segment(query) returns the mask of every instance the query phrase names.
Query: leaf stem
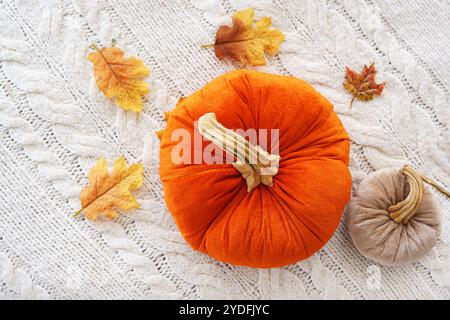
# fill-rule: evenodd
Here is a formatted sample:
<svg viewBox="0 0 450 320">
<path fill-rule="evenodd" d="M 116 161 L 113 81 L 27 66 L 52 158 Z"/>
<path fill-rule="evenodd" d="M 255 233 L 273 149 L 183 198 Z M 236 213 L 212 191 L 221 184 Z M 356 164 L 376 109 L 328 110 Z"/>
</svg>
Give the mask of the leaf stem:
<svg viewBox="0 0 450 320">
<path fill-rule="evenodd" d="M 252 38 L 248 38 L 236 40 L 226 41 L 220 42 L 216 42 L 212 44 L 201 45 L 201 48 L 205 48 L 217 46 L 229 44 L 245 42 L 254 40 L 259 39 L 263 39 L 266 37 L 250 37 Z"/>
<path fill-rule="evenodd" d="M 93 43 L 88 47 L 90 47 L 95 50 L 99 52 L 100 52 L 100 49 Z"/>
<path fill-rule="evenodd" d="M 76 217 L 81 214 L 81 212 L 85 209 L 83 208 L 82 208 L 76 212 L 73 216 L 74 217 Z"/>
<path fill-rule="evenodd" d="M 352 105 L 356 97 L 357 96 L 353 96 L 350 102 L 349 108 L 351 109 L 352 107 Z"/>
</svg>

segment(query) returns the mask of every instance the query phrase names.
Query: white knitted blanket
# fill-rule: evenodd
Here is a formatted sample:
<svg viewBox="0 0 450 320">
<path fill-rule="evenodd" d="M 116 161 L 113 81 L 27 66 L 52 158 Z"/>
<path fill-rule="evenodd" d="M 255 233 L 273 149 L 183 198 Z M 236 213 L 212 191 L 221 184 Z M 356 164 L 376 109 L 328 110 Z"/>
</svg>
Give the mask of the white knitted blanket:
<svg viewBox="0 0 450 320">
<path fill-rule="evenodd" d="M 249 1 L 227 0 L 97 0 L 0 0 L 0 298 L 72 299 L 213 298 L 274 299 L 348 298 L 355 299 L 450 298 L 450 201 L 435 191 L 443 209 L 443 232 L 439 243 L 425 259 L 405 267 L 381 267 L 362 257 L 350 242 L 344 219 L 332 240 L 311 259 L 282 268 L 261 270 L 224 264 L 192 250 L 182 238 L 164 204 L 159 174 L 158 142 L 154 133 L 164 126 L 163 112 L 172 109 L 180 96 L 188 96 L 211 80 L 236 66 L 216 59 L 212 49 L 201 49 L 199 45 L 212 42 L 218 25 L 230 22 L 230 15 L 236 10 L 252 6 L 259 17 L 269 15 L 286 36 L 279 54 L 258 70 L 303 78 L 333 102 L 336 111 L 352 138 L 351 167 L 355 187 L 363 175 L 380 168 L 409 163 L 448 188 L 450 184 L 450 24 L 450 2 L 434 0 L 319 0 L 303 1 L 279 0 Z M 87 172 L 100 155 L 110 161 L 123 154 L 129 162 L 142 161 L 145 167 L 145 184 L 136 196 L 143 207 L 114 221 L 94 223 L 72 215 L 80 208 L 79 192 L 87 183 Z M 138 55 L 151 70 L 150 82 L 152 91 L 146 98 L 144 110 L 140 115 L 124 111 L 105 99 L 95 86 L 91 64 L 86 59 L 91 43 L 110 46 L 112 38 L 118 39 L 118 46 L 129 55 Z M 379 68 L 377 80 L 387 82 L 383 94 L 369 103 L 355 102 L 351 111 L 348 107 L 350 97 L 342 87 L 345 65 L 359 71 L 363 64 L 372 62 Z"/>
</svg>

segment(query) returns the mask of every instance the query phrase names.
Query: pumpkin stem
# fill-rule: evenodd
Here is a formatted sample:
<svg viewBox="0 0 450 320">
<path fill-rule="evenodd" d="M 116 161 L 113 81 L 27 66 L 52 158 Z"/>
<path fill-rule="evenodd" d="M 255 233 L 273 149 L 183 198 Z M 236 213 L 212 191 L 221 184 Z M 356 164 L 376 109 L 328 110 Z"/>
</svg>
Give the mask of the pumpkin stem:
<svg viewBox="0 0 450 320">
<path fill-rule="evenodd" d="M 446 190 L 431 179 L 423 174 L 419 172 L 407 165 L 402 168 L 401 172 L 408 182 L 410 187 L 410 191 L 407 197 L 402 201 L 396 204 L 389 207 L 388 210 L 390 218 L 394 220 L 397 223 L 407 224 L 409 221 L 417 211 L 420 205 L 423 198 L 424 192 L 424 182 L 425 182 L 433 186 L 441 192 L 450 198 L 450 192 Z"/>
<path fill-rule="evenodd" d="M 198 121 L 198 130 L 201 135 L 230 154 L 234 155 L 237 160 L 232 166 L 241 173 L 247 184 L 247 191 L 250 192 L 261 183 L 268 186 L 273 186 L 273 178 L 278 172 L 278 165 L 280 160 L 280 156 L 270 154 L 257 145 L 253 145 L 243 137 L 228 129 L 218 122 L 214 113 L 207 113 L 200 117 Z"/>
<path fill-rule="evenodd" d="M 408 196 L 402 201 L 388 208 L 390 218 L 394 220 L 397 223 L 407 224 L 412 217 L 417 211 L 420 205 L 423 198 L 424 190 L 424 186 L 423 181 L 420 174 L 416 171 L 407 165 L 402 168 L 401 173 L 406 179 L 409 185 L 410 189 Z"/>
<path fill-rule="evenodd" d="M 420 173 L 421 177 L 425 183 L 426 183 L 434 187 L 439 191 L 445 195 L 450 198 L 450 193 L 449 191 L 445 189 L 430 178 L 426 176 L 425 175 Z"/>
</svg>

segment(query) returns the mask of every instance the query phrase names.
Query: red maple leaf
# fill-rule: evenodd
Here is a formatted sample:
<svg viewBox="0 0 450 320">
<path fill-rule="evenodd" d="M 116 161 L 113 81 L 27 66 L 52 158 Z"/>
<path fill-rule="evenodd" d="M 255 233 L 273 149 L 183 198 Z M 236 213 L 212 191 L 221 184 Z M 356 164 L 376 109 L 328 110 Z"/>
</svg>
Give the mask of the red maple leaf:
<svg viewBox="0 0 450 320">
<path fill-rule="evenodd" d="M 353 95 L 353 97 L 350 103 L 350 109 L 355 98 L 356 98 L 362 101 L 367 101 L 373 99 L 375 95 L 380 95 L 384 88 L 384 83 L 378 85 L 375 81 L 376 70 L 373 62 L 368 68 L 365 64 L 362 71 L 360 74 L 354 71 L 348 67 L 346 67 L 346 73 L 345 80 L 343 84 L 346 90 Z"/>
</svg>

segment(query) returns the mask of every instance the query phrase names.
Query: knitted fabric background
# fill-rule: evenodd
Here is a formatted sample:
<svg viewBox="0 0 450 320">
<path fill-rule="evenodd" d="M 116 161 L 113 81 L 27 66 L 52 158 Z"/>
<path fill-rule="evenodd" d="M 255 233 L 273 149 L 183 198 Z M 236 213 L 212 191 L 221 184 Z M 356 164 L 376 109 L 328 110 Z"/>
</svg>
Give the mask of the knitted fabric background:
<svg viewBox="0 0 450 320">
<path fill-rule="evenodd" d="M 239 66 L 216 59 L 213 50 L 200 48 L 201 44 L 212 43 L 218 25 L 231 22 L 230 15 L 236 10 L 253 7 L 258 18 L 268 14 L 286 37 L 279 54 L 257 70 L 303 78 L 329 99 L 352 138 L 350 167 L 355 187 L 364 175 L 377 169 L 409 163 L 446 187 L 450 188 L 450 2 L 446 0 L 319 0 L 304 1 L 276 0 L 252 1 L 222 0 L 131 0 L 0 0 L 0 297 L 12 299 L 72 298 L 101 299 L 184 298 L 305 299 L 349 298 L 353 299 L 450 298 L 450 201 L 434 190 L 443 208 L 443 231 L 439 243 L 428 256 L 407 267 L 385 267 L 375 264 L 361 256 L 350 241 L 344 219 L 331 241 L 310 259 L 282 268 L 260 270 L 221 263 L 191 249 L 182 238 L 165 206 L 159 176 L 159 149 L 155 131 L 164 127 L 164 112 L 172 109 L 179 97 L 189 95 L 214 78 Z M 122 153 L 129 162 L 142 161 L 145 167 L 145 185 L 136 195 L 142 207 L 113 221 L 92 222 L 72 216 L 80 207 L 78 196 L 87 179 L 87 173 L 98 157 L 103 156 L 110 162 Z M 125 112 L 106 99 L 96 87 L 91 65 L 86 59 L 91 43 L 108 47 L 114 37 L 127 56 L 138 55 L 151 70 L 151 93 L 147 95 L 143 113 Z M 387 82 L 383 94 L 369 103 L 355 101 L 352 110 L 348 106 L 351 97 L 342 87 L 345 65 L 359 71 L 363 64 L 375 62 L 378 82 Z"/>
</svg>

